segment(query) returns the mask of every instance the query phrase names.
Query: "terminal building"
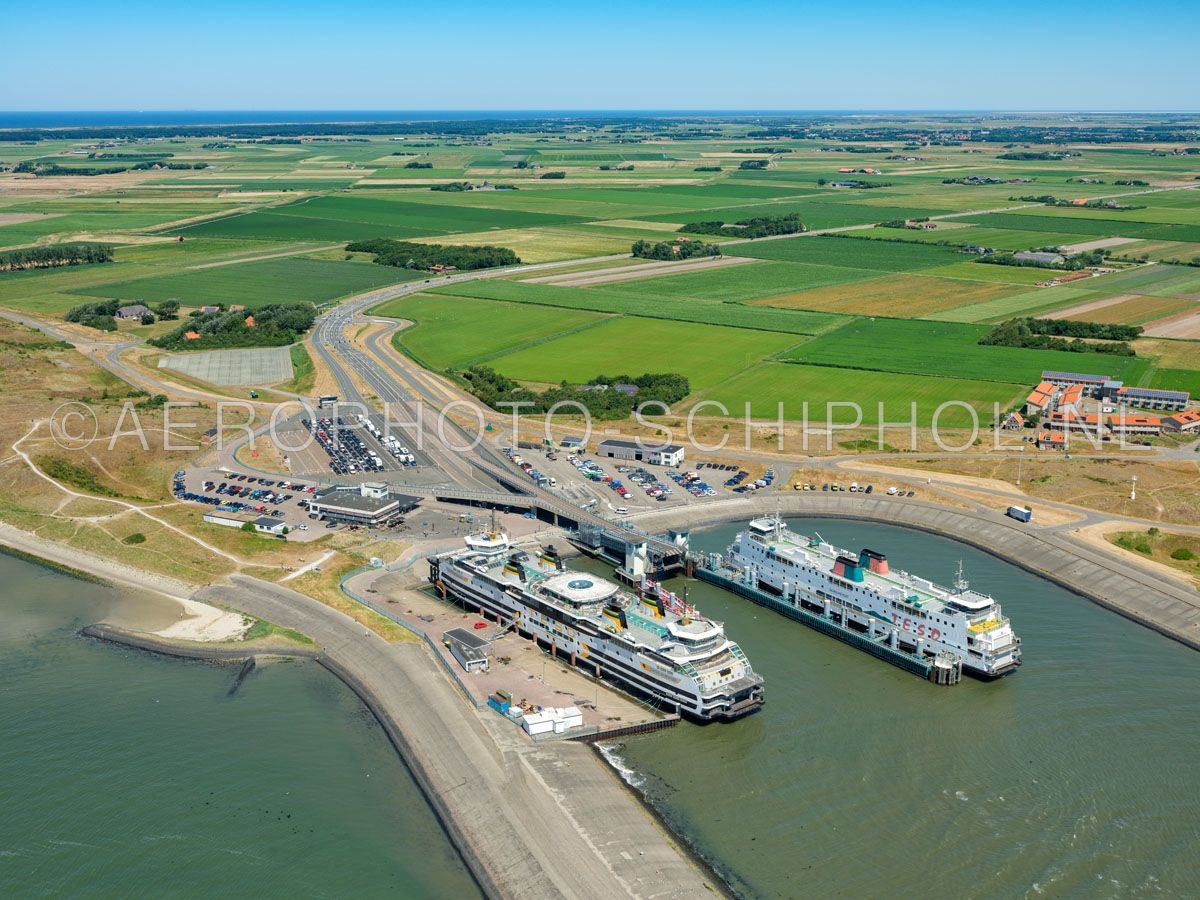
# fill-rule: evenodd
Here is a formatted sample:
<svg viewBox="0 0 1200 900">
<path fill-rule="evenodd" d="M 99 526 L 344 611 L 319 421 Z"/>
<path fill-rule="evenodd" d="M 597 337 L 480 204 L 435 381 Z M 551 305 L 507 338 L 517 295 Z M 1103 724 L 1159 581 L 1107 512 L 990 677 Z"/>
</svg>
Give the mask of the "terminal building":
<svg viewBox="0 0 1200 900">
<path fill-rule="evenodd" d="M 611 439 L 600 442 L 597 448 L 598 456 L 665 466 L 678 466 L 684 461 L 685 447 L 678 445 L 655 446 L 644 447 L 637 442 Z"/>
<path fill-rule="evenodd" d="M 390 492 L 387 485 L 381 482 L 369 482 L 356 486 L 338 486 L 324 489 L 314 494 L 309 506 L 309 511 L 328 521 L 371 527 L 391 524 L 399 520 L 401 516 L 415 508 L 419 502 L 419 498 Z"/>
</svg>

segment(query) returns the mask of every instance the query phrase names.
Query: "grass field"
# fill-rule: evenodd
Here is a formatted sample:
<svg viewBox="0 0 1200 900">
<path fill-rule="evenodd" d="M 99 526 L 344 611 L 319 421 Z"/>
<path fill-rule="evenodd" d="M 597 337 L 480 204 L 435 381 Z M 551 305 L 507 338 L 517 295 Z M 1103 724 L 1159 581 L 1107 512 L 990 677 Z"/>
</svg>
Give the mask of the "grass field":
<svg viewBox="0 0 1200 900">
<path fill-rule="evenodd" d="M 543 226 L 581 221 L 579 216 L 409 202 L 404 200 L 362 196 L 328 196 L 303 200 L 283 206 L 212 220 L 180 230 L 183 234 L 282 240 L 350 241 L 375 237 L 405 238 L 497 229 Z"/>
<path fill-rule="evenodd" d="M 184 306 L 223 303 L 254 307 L 273 303 L 306 301 L 318 304 L 387 285 L 411 280 L 421 274 L 412 271 L 360 262 L 345 262 L 288 257 L 189 270 L 179 273 L 106 284 L 98 288 L 82 288 L 80 293 L 134 301 L 155 302 L 175 298 Z"/>
<path fill-rule="evenodd" d="M 608 320 L 594 327 L 492 360 L 489 364 L 499 372 L 520 380 L 543 383 L 584 382 L 601 374 L 636 376 L 645 373 L 680 373 L 688 378 L 694 391 L 703 390 L 738 373 L 766 357 L 780 352 L 795 344 L 797 339 L 791 336 L 704 325 L 627 317 Z"/>
<path fill-rule="evenodd" d="M 435 295 L 461 296 L 663 319 L 672 321 L 701 323 L 799 335 L 818 334 L 843 322 L 842 317 L 821 313 L 753 307 L 737 304 L 653 296 L 639 296 L 619 290 L 620 286 L 605 288 L 581 288 L 498 280 L 487 280 L 448 285 L 432 290 Z"/>
<path fill-rule="evenodd" d="M 411 320 L 415 324 L 397 333 L 394 339 L 398 348 L 409 353 L 425 365 L 437 369 L 467 366 L 519 348 L 541 344 L 549 338 L 596 324 L 603 320 L 603 316 L 593 313 L 464 298 L 415 295 L 390 301 L 372 310 L 373 314 Z"/>
<path fill-rule="evenodd" d="M 1044 369 L 1096 372 L 1136 384 L 1151 364 L 1145 359 L 1086 353 L 1076 353 L 978 345 L 977 341 L 988 330 L 985 326 L 898 319 L 856 319 L 832 332 L 801 345 L 787 355 L 788 360 L 809 364 L 923 375 L 936 375 L 982 381 L 1035 385 Z"/>
<path fill-rule="evenodd" d="M 905 274 L 899 274 L 869 280 L 820 288 L 753 301 L 756 305 L 872 316 L 900 316 L 923 317 L 940 311 L 956 309 L 965 304 L 977 303 L 1011 295 L 1015 289 L 1011 286 Z"/>
<path fill-rule="evenodd" d="M 964 254 L 952 248 L 914 243 L 868 242 L 864 240 L 813 235 L 782 239 L 762 240 L 724 246 L 724 251 L 731 255 L 790 262 L 894 272 L 905 272 L 947 265 L 968 259 Z"/>
<path fill-rule="evenodd" d="M 883 421 L 888 422 L 907 422 L 911 417 L 910 403 L 917 402 L 917 421 L 927 426 L 940 404 L 956 400 L 966 402 L 979 411 L 980 421 L 991 422 L 994 402 L 1006 410 L 1027 388 L 1018 385 L 942 377 L 930 377 L 772 362 L 768 362 L 746 371 L 704 393 L 704 398 L 722 402 L 734 416 L 740 416 L 749 401 L 753 417 L 774 421 L 778 414 L 778 404 L 783 403 L 784 418 L 795 420 L 802 419 L 804 401 L 809 402 L 809 420 L 815 422 L 854 423 L 856 415 L 852 409 L 836 408 L 829 414 L 827 403 L 854 402 L 862 407 L 862 424 L 873 425 L 880 421 L 878 403 L 884 403 Z M 959 427 L 971 425 L 969 413 L 958 407 L 950 407 L 939 419 L 939 427 Z"/>
<path fill-rule="evenodd" d="M 1200 397 L 1200 370 L 1161 368 L 1154 371 L 1150 380 L 1149 387 L 1167 390 L 1181 390 L 1189 392 L 1193 398 Z M 1196 359 L 1196 364 L 1200 368 L 1200 359 Z"/>
</svg>

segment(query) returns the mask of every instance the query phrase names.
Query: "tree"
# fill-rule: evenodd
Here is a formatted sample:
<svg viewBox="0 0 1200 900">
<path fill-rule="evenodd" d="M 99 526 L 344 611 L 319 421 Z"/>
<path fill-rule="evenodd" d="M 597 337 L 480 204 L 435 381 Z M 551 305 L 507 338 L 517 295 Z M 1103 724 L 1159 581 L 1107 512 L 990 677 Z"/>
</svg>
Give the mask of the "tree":
<svg viewBox="0 0 1200 900">
<path fill-rule="evenodd" d="M 240 530 L 244 532 L 250 533 L 254 533 L 256 529 L 253 522 L 247 521 L 242 525 Z"/>
<path fill-rule="evenodd" d="M 145 326 L 152 325 L 155 323 L 156 319 L 155 315 L 151 311 L 141 314 L 140 323 Z"/>
</svg>

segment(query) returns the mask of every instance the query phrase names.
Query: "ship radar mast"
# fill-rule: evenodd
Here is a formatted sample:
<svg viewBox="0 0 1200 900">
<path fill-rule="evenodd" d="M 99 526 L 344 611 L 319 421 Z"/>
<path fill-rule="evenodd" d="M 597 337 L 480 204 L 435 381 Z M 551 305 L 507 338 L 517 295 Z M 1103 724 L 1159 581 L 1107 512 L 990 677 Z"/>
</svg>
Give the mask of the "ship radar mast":
<svg viewBox="0 0 1200 900">
<path fill-rule="evenodd" d="M 964 574 L 963 564 L 960 558 L 958 562 L 954 584 L 957 593 L 962 594 L 969 588 L 969 583 Z"/>
</svg>

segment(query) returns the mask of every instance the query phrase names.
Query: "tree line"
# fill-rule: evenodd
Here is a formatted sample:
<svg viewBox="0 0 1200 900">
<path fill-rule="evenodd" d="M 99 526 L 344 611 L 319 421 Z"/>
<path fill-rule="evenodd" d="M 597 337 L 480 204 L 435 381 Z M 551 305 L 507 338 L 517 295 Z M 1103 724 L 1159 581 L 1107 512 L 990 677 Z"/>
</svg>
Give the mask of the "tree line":
<svg viewBox="0 0 1200 900">
<path fill-rule="evenodd" d="M 565 382 L 541 392 L 536 392 L 486 366 L 473 366 L 460 373 L 470 392 L 494 410 L 508 411 L 510 403 L 530 404 L 519 409 L 523 413 L 544 413 L 558 402 L 571 401 L 584 405 L 594 419 L 611 421 L 628 418 L 639 405 L 651 401 L 672 405 L 690 394 L 690 384 L 685 376 L 675 373 L 649 373 L 634 377 L 629 375 L 599 375 L 582 386 L 573 386 Z M 613 389 L 616 384 L 631 384 L 638 388 L 635 396 Z M 573 412 L 569 407 L 564 412 Z"/>
<path fill-rule="evenodd" d="M 364 252 L 373 254 L 375 263 L 411 269 L 426 270 L 435 265 L 450 266 L 462 270 L 471 270 L 516 265 L 522 260 L 509 248 L 486 245 L 446 245 L 415 243 L 382 238 L 368 240 L 352 242 L 346 246 L 347 252 Z"/>
<path fill-rule="evenodd" d="M 0 271 L 13 271 L 110 262 L 114 259 L 112 245 L 96 243 L 64 243 L 58 244 L 0 251 Z"/>
<path fill-rule="evenodd" d="M 997 325 L 977 342 L 981 345 L 1115 355 L 1130 357 L 1137 355 L 1128 341 L 1142 334 L 1142 327 L 1100 323 L 1024 318 L 1016 318 Z M 1083 338 L 1100 339 L 1106 343 L 1090 343 Z"/>
<path fill-rule="evenodd" d="M 777 235 L 801 233 L 807 230 L 796 213 L 782 216 L 767 216 L 743 219 L 731 224 L 720 221 L 690 222 L 677 230 L 682 233 L 693 233 L 735 238 L 756 238 Z"/>
<path fill-rule="evenodd" d="M 644 240 L 638 240 L 632 244 L 631 253 L 633 257 L 657 260 L 675 260 L 707 256 L 718 256 L 722 254 L 719 245 L 709 244 L 695 240 L 685 240 L 670 242 L 652 242 Z"/>
</svg>

